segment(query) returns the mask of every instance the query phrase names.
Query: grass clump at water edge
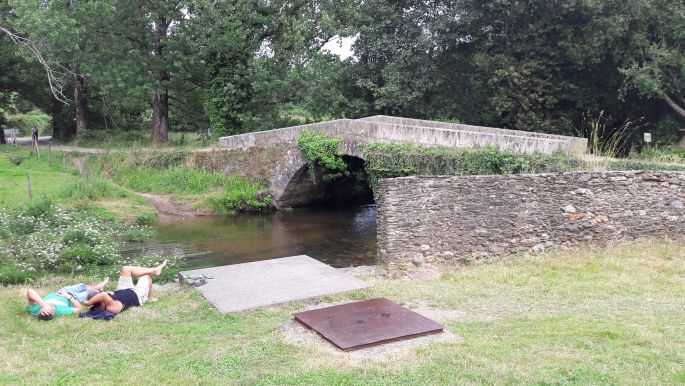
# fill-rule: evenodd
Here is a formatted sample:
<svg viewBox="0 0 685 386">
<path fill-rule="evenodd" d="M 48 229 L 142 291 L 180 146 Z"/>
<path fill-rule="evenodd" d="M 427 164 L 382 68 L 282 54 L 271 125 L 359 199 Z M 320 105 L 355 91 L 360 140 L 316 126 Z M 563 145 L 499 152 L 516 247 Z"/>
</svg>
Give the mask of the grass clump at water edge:
<svg viewBox="0 0 685 386">
<path fill-rule="evenodd" d="M 266 188 L 259 184 L 249 182 L 237 176 L 231 177 L 227 177 L 224 185 L 224 189 L 219 195 L 210 197 L 206 199 L 205 204 L 213 209 L 216 213 L 230 213 L 248 211 L 261 211 L 269 208 L 272 198 L 267 196 L 263 198 L 257 197 L 257 192 Z"/>
</svg>

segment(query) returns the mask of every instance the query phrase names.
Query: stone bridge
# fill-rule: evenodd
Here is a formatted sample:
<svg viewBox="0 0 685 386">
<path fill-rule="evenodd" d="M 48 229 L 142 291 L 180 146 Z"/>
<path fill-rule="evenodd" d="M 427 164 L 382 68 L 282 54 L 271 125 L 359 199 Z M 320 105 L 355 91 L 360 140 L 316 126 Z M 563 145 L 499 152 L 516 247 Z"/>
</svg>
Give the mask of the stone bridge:
<svg viewBox="0 0 685 386">
<path fill-rule="evenodd" d="M 340 149 L 344 155 L 364 160 L 361 144 L 377 143 L 410 144 L 435 147 L 458 148 L 478 148 L 489 146 L 518 153 L 528 153 L 581 155 L 585 153 L 587 139 L 581 138 L 468 125 L 386 116 L 374 116 L 360 119 L 343 119 L 219 138 L 219 149 L 198 153 L 195 158 L 198 165 L 212 171 L 218 171 L 228 174 L 239 174 L 251 179 L 260 180 L 269 185 L 277 207 L 295 206 L 310 203 L 316 199 L 316 189 L 309 180 L 306 161 L 299 151 L 296 142 L 301 130 L 305 128 L 342 139 Z"/>
</svg>

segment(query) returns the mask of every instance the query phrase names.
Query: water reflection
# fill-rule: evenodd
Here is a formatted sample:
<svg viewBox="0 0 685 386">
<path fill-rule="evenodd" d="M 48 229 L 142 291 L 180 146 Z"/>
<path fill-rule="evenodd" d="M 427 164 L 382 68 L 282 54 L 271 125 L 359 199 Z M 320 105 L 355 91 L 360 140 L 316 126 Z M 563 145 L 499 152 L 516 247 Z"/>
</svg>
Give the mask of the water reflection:
<svg viewBox="0 0 685 386">
<path fill-rule="evenodd" d="M 188 266 L 204 266 L 232 264 L 305 254 L 335 267 L 340 267 L 375 264 L 376 254 L 376 205 L 366 205 L 361 207 L 347 208 L 313 207 L 298 208 L 290 212 L 280 212 L 270 215 L 252 215 L 196 218 L 177 223 L 158 226 L 156 238 L 144 244 L 130 245 L 131 249 L 124 254 L 132 255 L 154 251 L 163 254 L 182 254 L 188 256 Z"/>
</svg>

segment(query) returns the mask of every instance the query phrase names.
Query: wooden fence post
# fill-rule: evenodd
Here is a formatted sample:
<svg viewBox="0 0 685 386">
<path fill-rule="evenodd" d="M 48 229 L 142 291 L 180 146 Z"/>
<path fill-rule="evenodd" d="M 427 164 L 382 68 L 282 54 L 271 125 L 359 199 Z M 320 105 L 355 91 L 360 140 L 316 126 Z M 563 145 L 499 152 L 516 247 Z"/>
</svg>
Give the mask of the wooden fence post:
<svg viewBox="0 0 685 386">
<path fill-rule="evenodd" d="M 30 175 L 27 174 L 28 192 L 30 202 L 31 200 L 32 202 L 32 187 Z"/>
<path fill-rule="evenodd" d="M 48 144 L 48 162 L 49 166 L 52 166 L 52 155 L 51 146 L 52 145 Z"/>
<path fill-rule="evenodd" d="M 39 158 L 40 160 L 40 153 L 38 143 L 38 141 L 34 138 L 33 140 L 32 138 L 33 146 L 38 160 Z"/>
</svg>

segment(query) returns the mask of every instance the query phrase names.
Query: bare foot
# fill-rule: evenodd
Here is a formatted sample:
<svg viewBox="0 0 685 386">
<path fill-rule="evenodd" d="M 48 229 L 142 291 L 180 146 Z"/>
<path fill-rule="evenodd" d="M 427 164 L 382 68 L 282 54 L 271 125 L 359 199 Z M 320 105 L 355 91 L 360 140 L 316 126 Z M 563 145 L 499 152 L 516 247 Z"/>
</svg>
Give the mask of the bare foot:
<svg viewBox="0 0 685 386">
<path fill-rule="evenodd" d="M 98 283 L 95 287 L 96 288 L 100 291 L 102 291 L 104 288 L 109 282 L 109 277 L 105 277 L 102 281 L 103 282 Z"/>
<path fill-rule="evenodd" d="M 162 270 L 166 265 L 168 261 L 169 260 L 164 260 L 161 264 L 156 267 L 155 268 L 155 275 L 158 276 L 160 275 Z"/>
</svg>

